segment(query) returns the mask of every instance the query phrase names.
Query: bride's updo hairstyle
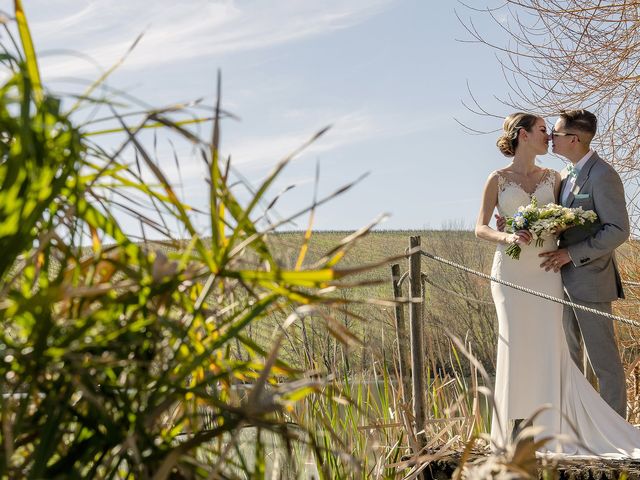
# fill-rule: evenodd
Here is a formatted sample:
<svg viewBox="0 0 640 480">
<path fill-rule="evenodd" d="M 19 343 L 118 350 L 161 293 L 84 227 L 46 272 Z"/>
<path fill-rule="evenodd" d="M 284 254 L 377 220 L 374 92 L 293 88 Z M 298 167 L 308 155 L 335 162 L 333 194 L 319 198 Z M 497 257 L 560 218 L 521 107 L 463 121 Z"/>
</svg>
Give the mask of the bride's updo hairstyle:
<svg viewBox="0 0 640 480">
<path fill-rule="evenodd" d="M 524 129 L 529 132 L 531 131 L 539 117 L 535 115 L 522 112 L 516 112 L 506 117 L 503 124 L 503 133 L 498 139 L 496 143 L 497 147 L 506 157 L 514 157 L 518 144 L 518 135 L 520 129 Z"/>
</svg>

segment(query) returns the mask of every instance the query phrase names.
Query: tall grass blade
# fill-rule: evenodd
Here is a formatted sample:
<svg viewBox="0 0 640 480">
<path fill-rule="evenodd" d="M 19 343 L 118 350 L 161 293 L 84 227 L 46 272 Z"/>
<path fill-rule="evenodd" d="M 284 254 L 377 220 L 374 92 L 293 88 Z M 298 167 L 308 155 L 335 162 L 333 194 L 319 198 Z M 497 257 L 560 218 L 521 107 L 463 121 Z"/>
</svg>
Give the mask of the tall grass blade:
<svg viewBox="0 0 640 480">
<path fill-rule="evenodd" d="M 311 238 L 313 225 L 315 216 L 315 206 L 317 202 L 317 196 L 319 180 L 319 164 L 317 161 L 314 183 L 314 188 L 313 195 L 312 208 L 309 214 L 309 220 L 307 229 L 305 232 L 302 246 L 301 246 L 297 261 L 296 260 L 295 270 L 301 270 L 306 254 L 308 250 L 309 242 Z"/>
<path fill-rule="evenodd" d="M 34 99 L 37 103 L 43 100 L 43 94 L 41 81 L 37 59 L 29 27 L 21 0 L 14 0 L 15 13 L 19 34 L 23 49 L 28 76 L 32 86 Z"/>
<path fill-rule="evenodd" d="M 289 162 L 302 151 L 314 142 L 329 130 L 329 125 L 319 131 L 303 144 L 277 164 L 276 166 L 259 187 L 250 201 L 239 217 L 235 217 L 238 223 L 238 227 L 233 233 L 229 242 L 230 247 L 234 246 L 235 241 L 239 234 L 246 225 L 251 223 L 249 219 L 251 214 L 275 179 Z M 230 249 L 226 249 L 224 258 L 227 258 Z M 312 208 L 311 209 L 315 208 L 315 204 Z"/>
<path fill-rule="evenodd" d="M 221 240 L 221 230 L 224 238 L 224 225 L 220 219 L 219 196 L 218 188 L 220 183 L 219 148 L 220 140 L 220 115 L 221 93 L 221 73 L 218 69 L 217 77 L 216 92 L 216 102 L 210 150 L 209 181 L 210 179 L 210 207 L 213 255 L 217 263 L 222 263 L 221 254 L 223 247 Z"/>
<path fill-rule="evenodd" d="M 84 99 L 90 97 L 91 93 L 103 83 L 117 68 L 121 66 L 129 55 L 135 48 L 145 33 L 140 33 L 122 57 L 96 80 L 92 83 L 77 101 L 72 106 L 66 115 L 70 115 L 74 112 L 81 106 Z"/>
</svg>

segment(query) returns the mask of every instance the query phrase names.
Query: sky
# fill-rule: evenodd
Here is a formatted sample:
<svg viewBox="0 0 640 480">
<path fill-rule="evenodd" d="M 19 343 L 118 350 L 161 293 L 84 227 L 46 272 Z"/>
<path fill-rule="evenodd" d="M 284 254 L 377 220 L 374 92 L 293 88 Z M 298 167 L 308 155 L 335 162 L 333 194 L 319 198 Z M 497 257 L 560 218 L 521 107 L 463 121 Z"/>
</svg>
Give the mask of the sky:
<svg viewBox="0 0 640 480">
<path fill-rule="evenodd" d="M 509 93 L 494 53 L 484 45 L 458 41 L 471 39 L 455 14 L 472 19 L 491 36 L 500 29 L 456 2 L 413 0 L 327 0 L 312 2 L 296 0 L 199 0 L 175 1 L 34 0 L 25 3 L 44 83 L 54 92 L 82 91 L 82 82 L 90 82 L 122 57 L 139 34 L 144 33 L 141 41 L 108 81 L 110 87 L 123 90 L 156 107 L 203 98 L 210 106 L 214 101 L 217 70 L 222 74 L 222 107 L 239 118 L 222 122 L 222 155 L 231 155 L 233 168 L 256 186 L 275 164 L 325 126 L 331 129 L 287 167 L 270 192 L 271 198 L 290 184 L 296 186 L 281 197 L 275 209 L 282 218 L 312 202 L 315 171 L 319 166 L 319 196 L 326 195 L 368 173 L 355 187 L 319 208 L 314 219 L 316 230 L 351 230 L 364 226 L 382 214 L 390 215 L 379 229 L 416 229 L 473 228 L 478 210 L 482 188 L 490 172 L 509 163 L 494 146 L 498 133 L 476 136 L 465 131 L 455 119 L 484 131 L 501 129 L 502 118 L 474 116 L 462 103 L 472 101 L 467 87 L 482 104 L 501 117 L 512 112 L 494 99 Z M 205 209 L 208 196 L 202 162 L 187 145 L 177 146 L 180 169 L 178 173 L 169 142 L 158 142 L 157 159 L 187 203 Z M 540 158 L 540 165 L 560 169 L 564 163 L 550 154 Z M 302 217 L 286 228 L 306 229 L 307 218 Z M 208 137 L 208 126 L 200 129 Z"/>
</svg>

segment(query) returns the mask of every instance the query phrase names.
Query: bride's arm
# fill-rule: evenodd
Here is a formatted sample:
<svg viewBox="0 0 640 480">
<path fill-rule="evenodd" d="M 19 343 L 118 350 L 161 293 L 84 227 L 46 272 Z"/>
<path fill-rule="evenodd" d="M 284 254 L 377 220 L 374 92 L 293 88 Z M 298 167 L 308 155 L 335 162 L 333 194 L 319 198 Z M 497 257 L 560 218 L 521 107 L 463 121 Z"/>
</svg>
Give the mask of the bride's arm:
<svg viewBox="0 0 640 480">
<path fill-rule="evenodd" d="M 507 244 L 516 243 L 527 244 L 530 240 L 530 233 L 527 231 L 521 231 L 511 234 L 497 231 L 488 225 L 490 221 L 497 204 L 498 194 L 498 176 L 494 171 L 488 178 L 483 191 L 482 202 L 475 228 L 475 233 L 476 237 L 497 243 Z"/>
</svg>

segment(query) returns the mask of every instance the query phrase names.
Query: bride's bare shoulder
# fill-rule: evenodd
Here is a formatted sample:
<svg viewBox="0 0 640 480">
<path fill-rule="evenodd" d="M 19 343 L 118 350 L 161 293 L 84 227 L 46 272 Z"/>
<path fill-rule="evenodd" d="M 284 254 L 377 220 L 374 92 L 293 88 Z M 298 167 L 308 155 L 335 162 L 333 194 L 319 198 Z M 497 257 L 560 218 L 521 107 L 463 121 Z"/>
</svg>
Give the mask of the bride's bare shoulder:
<svg viewBox="0 0 640 480">
<path fill-rule="evenodd" d="M 492 173 L 495 178 L 495 181 L 501 185 L 506 182 L 515 181 L 519 180 L 519 173 L 510 166 L 502 168 L 496 170 Z"/>
<path fill-rule="evenodd" d="M 495 170 L 490 173 L 485 183 L 485 189 L 488 191 L 492 191 L 502 189 L 506 181 L 506 175 L 500 170 Z"/>
<path fill-rule="evenodd" d="M 487 183 L 496 183 L 505 177 L 503 170 L 497 170 L 493 171 L 489 174 L 487 179 Z"/>
<path fill-rule="evenodd" d="M 513 168 L 514 167 L 510 165 L 494 171 L 495 175 L 503 180 L 513 179 L 517 179 L 522 175 L 518 171 Z"/>
<path fill-rule="evenodd" d="M 494 171 L 490 174 L 490 178 L 497 178 L 495 179 L 501 178 L 503 179 L 509 177 L 513 172 L 507 167 L 499 169 L 498 169 Z"/>
</svg>

